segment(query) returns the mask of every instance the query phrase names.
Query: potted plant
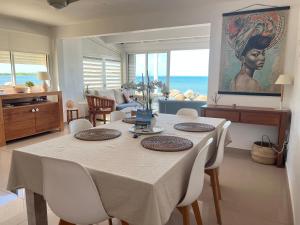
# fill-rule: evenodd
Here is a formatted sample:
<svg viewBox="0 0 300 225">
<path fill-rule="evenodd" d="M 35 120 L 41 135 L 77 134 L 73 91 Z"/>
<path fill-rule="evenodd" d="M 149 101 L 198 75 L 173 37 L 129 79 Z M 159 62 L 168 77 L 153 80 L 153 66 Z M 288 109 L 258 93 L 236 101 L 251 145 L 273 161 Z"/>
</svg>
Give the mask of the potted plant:
<svg viewBox="0 0 300 225">
<path fill-rule="evenodd" d="M 27 81 L 25 84 L 25 85 L 27 88 L 28 93 L 31 93 L 32 91 L 33 86 L 34 88 L 34 83 L 31 81 Z"/>
</svg>

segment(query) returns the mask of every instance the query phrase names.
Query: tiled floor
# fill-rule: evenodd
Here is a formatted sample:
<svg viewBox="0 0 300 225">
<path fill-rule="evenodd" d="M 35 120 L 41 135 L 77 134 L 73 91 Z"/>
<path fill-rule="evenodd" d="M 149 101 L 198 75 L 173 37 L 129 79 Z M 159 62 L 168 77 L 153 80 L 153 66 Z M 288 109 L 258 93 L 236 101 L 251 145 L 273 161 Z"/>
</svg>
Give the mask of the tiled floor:
<svg viewBox="0 0 300 225">
<path fill-rule="evenodd" d="M 221 202 L 223 221 L 223 225 L 292 225 L 290 210 L 289 195 L 285 169 L 281 169 L 271 166 L 265 166 L 252 162 L 248 151 L 227 149 L 225 155 L 224 163 L 220 171 L 220 179 L 223 198 Z M 68 132 L 66 128 L 65 132 L 60 132 L 41 135 L 31 138 L 24 139 L 10 143 L 6 146 L 0 148 L 0 225 L 27 225 L 26 218 L 26 207 L 24 197 L 22 190 L 17 196 L 6 191 L 6 187 L 9 171 L 12 150 L 16 148 L 45 140 L 63 135 Z M 203 192 L 200 199 L 203 203 L 202 210 L 202 214 L 204 225 L 217 225 L 216 220 L 211 190 L 208 180 L 206 180 Z M 49 209 L 49 225 L 58 225 L 58 219 Z M 176 224 L 182 224 L 177 213 L 174 218 L 177 218 Z M 105 222 L 100 225 L 109 224 Z"/>
</svg>

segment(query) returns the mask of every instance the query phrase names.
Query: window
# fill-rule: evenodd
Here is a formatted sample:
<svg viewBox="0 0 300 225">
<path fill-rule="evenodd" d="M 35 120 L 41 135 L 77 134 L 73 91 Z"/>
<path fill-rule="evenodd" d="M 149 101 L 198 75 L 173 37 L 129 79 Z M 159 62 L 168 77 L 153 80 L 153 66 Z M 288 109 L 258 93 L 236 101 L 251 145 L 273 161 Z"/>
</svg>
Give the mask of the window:
<svg viewBox="0 0 300 225">
<path fill-rule="evenodd" d="M 151 53 L 147 54 L 130 54 L 129 57 L 128 62 L 128 67 L 129 81 L 141 82 L 142 80 L 142 75 L 146 76 L 146 71 L 148 71 L 148 74 L 150 78 L 150 80 L 158 80 L 164 82 L 166 82 L 167 74 L 167 53 Z"/>
<path fill-rule="evenodd" d="M 11 68 L 10 56 L 10 52 L 6 51 L 0 51 L 0 85 L 9 85 L 13 83 L 13 78 Z"/>
<path fill-rule="evenodd" d="M 14 52 L 4 51 L 0 51 L 0 85 L 9 85 L 24 84 L 28 81 L 32 81 L 35 84 L 41 84 L 41 81 L 37 77 L 37 72 L 44 72 L 48 71 L 47 60 L 47 54 L 30 53 Z"/>
<path fill-rule="evenodd" d="M 117 89 L 121 87 L 121 65 L 120 61 L 109 60 L 105 60 L 105 65 L 106 89 Z"/>
<path fill-rule="evenodd" d="M 83 64 L 83 78 L 85 87 L 87 86 L 92 89 L 98 89 L 103 87 L 104 85 L 103 68 L 102 63 L 103 65 L 102 59 L 98 58 L 100 59 L 93 58 L 95 59 L 84 57 Z"/>
<path fill-rule="evenodd" d="M 83 60 L 83 75 L 84 85 L 87 86 L 87 85 L 92 89 L 116 89 L 121 87 L 121 62 L 119 61 L 107 59 L 98 58 L 84 57 Z"/>
<path fill-rule="evenodd" d="M 174 97 L 178 94 L 186 94 L 186 96 L 193 96 L 192 100 L 197 97 L 197 99 L 206 99 L 208 88 L 208 77 L 209 55 L 209 49 L 193 49 L 191 50 L 173 50 L 168 52 L 156 53 L 134 54 L 129 54 L 128 59 L 128 80 L 138 82 L 142 81 L 142 72 L 145 76 L 147 70 L 150 77 L 150 79 L 164 82 L 170 88 L 170 95 Z"/>
<path fill-rule="evenodd" d="M 39 84 L 43 81 L 40 81 L 37 77 L 37 73 L 40 72 L 47 72 L 47 56 L 44 54 L 25 53 L 19 52 L 15 52 L 13 53 L 15 72 L 15 78 L 16 84 L 24 84 L 28 81 L 31 81 L 36 84 Z"/>
<path fill-rule="evenodd" d="M 181 93 L 185 93 L 186 91 L 191 90 L 196 94 L 206 96 L 208 91 L 208 77 L 209 55 L 209 49 L 197 49 L 195 50 L 178 50 L 170 52 L 170 82 L 169 86 L 171 90 L 177 90 L 181 92 Z"/>
</svg>

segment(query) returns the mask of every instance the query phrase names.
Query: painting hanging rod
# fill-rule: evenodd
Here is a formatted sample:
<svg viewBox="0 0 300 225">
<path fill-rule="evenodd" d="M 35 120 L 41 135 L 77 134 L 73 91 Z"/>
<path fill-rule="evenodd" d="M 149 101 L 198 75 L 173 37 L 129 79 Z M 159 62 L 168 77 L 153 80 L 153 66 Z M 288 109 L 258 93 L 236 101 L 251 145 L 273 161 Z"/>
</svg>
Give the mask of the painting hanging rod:
<svg viewBox="0 0 300 225">
<path fill-rule="evenodd" d="M 236 10 L 231 12 L 225 13 L 223 13 L 223 16 L 229 16 L 238 14 L 249 13 L 264 12 L 274 10 L 274 9 L 279 10 L 285 10 L 290 9 L 290 6 L 277 6 L 273 5 L 259 4 L 254 4 L 247 6 Z M 267 8 L 256 9 L 250 10 L 245 10 L 254 7 L 256 6 L 269 7 Z"/>
</svg>

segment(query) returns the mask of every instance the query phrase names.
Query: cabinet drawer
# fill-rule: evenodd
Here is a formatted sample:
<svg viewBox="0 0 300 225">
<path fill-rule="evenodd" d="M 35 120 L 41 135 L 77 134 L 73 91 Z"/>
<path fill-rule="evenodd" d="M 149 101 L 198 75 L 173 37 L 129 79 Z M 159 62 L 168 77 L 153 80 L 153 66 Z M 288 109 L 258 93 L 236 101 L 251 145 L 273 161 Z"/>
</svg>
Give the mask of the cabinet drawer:
<svg viewBox="0 0 300 225">
<path fill-rule="evenodd" d="M 280 123 L 280 115 L 275 113 L 259 112 L 241 112 L 241 122 L 244 123 L 256 124 L 269 125 L 278 126 Z"/>
<path fill-rule="evenodd" d="M 224 110 L 220 110 L 206 109 L 205 111 L 205 115 L 206 117 L 223 118 L 229 120 L 233 122 L 238 122 L 239 120 L 239 112 L 230 111 Z"/>
<path fill-rule="evenodd" d="M 12 140 L 17 138 L 24 137 L 31 135 L 35 133 L 35 115 L 36 114 L 31 111 L 33 109 L 32 105 L 27 107 L 11 108 L 4 109 L 3 112 L 4 122 L 5 132 L 5 136 L 6 140 Z"/>
</svg>

